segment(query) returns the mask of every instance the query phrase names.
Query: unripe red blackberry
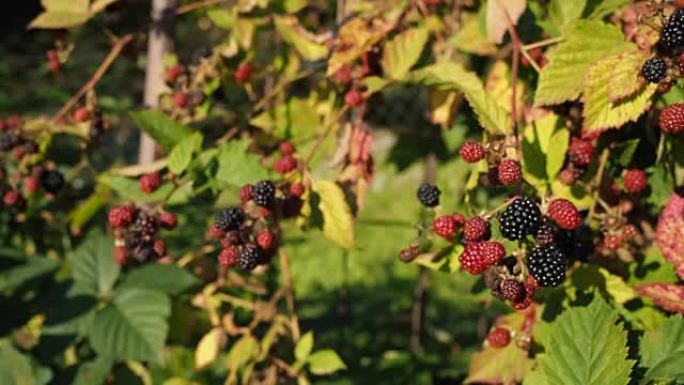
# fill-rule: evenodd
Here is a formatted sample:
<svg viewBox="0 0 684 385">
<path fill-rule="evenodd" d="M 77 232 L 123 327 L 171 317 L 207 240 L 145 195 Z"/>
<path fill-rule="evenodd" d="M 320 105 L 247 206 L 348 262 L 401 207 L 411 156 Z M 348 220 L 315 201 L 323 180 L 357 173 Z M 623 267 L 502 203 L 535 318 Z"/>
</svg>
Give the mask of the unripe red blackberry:
<svg viewBox="0 0 684 385">
<path fill-rule="evenodd" d="M 617 233 L 609 233 L 604 235 L 603 244 L 607 249 L 614 251 L 619 250 L 624 244 L 624 239 L 621 234 Z"/>
<path fill-rule="evenodd" d="M 344 85 L 349 83 L 352 79 L 352 68 L 348 65 L 344 65 L 333 74 L 333 80 L 336 84 L 340 85 Z"/>
<path fill-rule="evenodd" d="M 209 234 L 210 236 L 215 239 L 221 239 L 226 235 L 225 231 L 217 227 L 215 223 L 210 227 Z"/>
<path fill-rule="evenodd" d="M 164 256 L 166 253 L 166 246 L 164 241 L 160 239 L 158 239 L 154 241 L 153 248 L 155 252 L 158 256 Z"/>
<path fill-rule="evenodd" d="M 467 242 L 472 242 L 482 240 L 489 238 L 490 229 L 489 224 L 485 219 L 479 216 L 475 216 L 470 218 L 465 221 L 463 228 L 463 240 Z"/>
<path fill-rule="evenodd" d="M 637 236 L 638 236 L 638 229 L 633 225 L 631 224 L 627 224 L 622 228 L 621 232 L 622 238 L 626 240 L 630 240 Z"/>
<path fill-rule="evenodd" d="M 23 180 L 23 185 L 25 189 L 29 194 L 33 194 L 37 192 L 40 187 L 40 182 L 37 177 L 30 176 L 29 177 L 25 177 Z"/>
<path fill-rule="evenodd" d="M 560 172 L 558 177 L 560 181 L 563 185 L 570 186 L 574 184 L 577 178 L 576 173 L 574 170 L 569 168 L 565 168 Z"/>
<path fill-rule="evenodd" d="M 124 246 L 116 246 L 114 250 L 114 258 L 115 262 L 119 265 L 125 265 L 127 261 L 130 254 L 129 250 Z"/>
<path fill-rule="evenodd" d="M 554 243 L 556 239 L 557 229 L 555 225 L 547 218 L 544 218 L 538 229 L 534 235 L 537 244 L 542 245 Z"/>
<path fill-rule="evenodd" d="M 462 146 L 459 151 L 460 156 L 468 163 L 473 163 L 477 162 L 481 160 L 485 157 L 485 150 L 483 146 L 479 143 L 470 141 L 466 141 Z"/>
<path fill-rule="evenodd" d="M 121 228 L 131 223 L 135 219 L 136 213 L 136 209 L 131 205 L 125 205 L 116 207 L 110 210 L 108 214 L 108 221 L 112 227 L 117 228 Z"/>
<path fill-rule="evenodd" d="M 501 327 L 496 327 L 488 334 L 487 340 L 490 346 L 494 348 L 502 348 L 506 346 L 510 343 L 511 337 L 510 332 L 508 329 Z"/>
<path fill-rule="evenodd" d="M 593 145 L 590 140 L 581 139 L 577 138 L 573 138 L 567 152 L 569 159 L 574 165 L 581 166 L 586 166 L 590 164 L 593 156 L 594 149 Z"/>
<path fill-rule="evenodd" d="M 235 79 L 236 83 L 241 84 L 246 82 L 249 78 L 251 74 L 252 70 L 251 66 L 249 62 L 242 62 L 238 67 L 235 72 Z"/>
<path fill-rule="evenodd" d="M 497 242 L 485 241 L 480 242 L 474 242 L 467 244 L 459 257 L 459 261 L 463 270 L 471 274 L 481 274 L 490 267 L 502 260 L 505 255 L 505 250 L 502 244 Z"/>
<path fill-rule="evenodd" d="M 218 260 L 220 265 L 226 267 L 231 267 L 235 265 L 239 252 L 237 246 L 230 246 L 223 249 L 218 256 Z"/>
<path fill-rule="evenodd" d="M 74 111 L 73 116 L 74 120 L 78 122 L 83 122 L 87 121 L 90 117 L 90 112 L 87 108 L 83 107 L 80 107 Z"/>
<path fill-rule="evenodd" d="M 405 263 L 409 263 L 416 259 L 420 252 L 418 246 L 413 245 L 403 249 L 400 251 L 399 256 L 400 261 L 404 262 Z"/>
<path fill-rule="evenodd" d="M 250 184 L 246 184 L 241 187 L 240 186 L 239 195 L 240 199 L 242 203 L 245 203 L 251 200 L 252 188 L 254 187 Z"/>
<path fill-rule="evenodd" d="M 172 97 L 172 101 L 174 106 L 180 108 L 184 108 L 188 103 L 189 98 L 188 94 L 187 94 L 183 92 L 176 92 Z"/>
<path fill-rule="evenodd" d="M 292 185 L 291 183 L 289 190 L 290 194 L 296 197 L 299 197 L 304 194 L 305 190 L 305 186 L 301 183 L 293 183 Z"/>
<path fill-rule="evenodd" d="M 161 227 L 167 230 L 171 230 L 175 228 L 176 227 L 178 223 L 176 215 L 172 213 L 168 212 L 163 212 L 160 216 L 159 220 L 160 224 Z"/>
<path fill-rule="evenodd" d="M 282 155 L 285 156 L 293 155 L 295 151 L 295 147 L 291 141 L 284 141 L 279 144 L 279 149 Z"/>
<path fill-rule="evenodd" d="M 460 213 L 454 213 L 451 215 L 456 226 L 459 227 L 463 226 L 465 223 L 466 219 L 464 215 Z"/>
<path fill-rule="evenodd" d="M 497 168 L 498 172 L 498 178 L 500 182 L 504 185 L 511 185 L 516 183 L 520 180 L 522 176 L 522 172 L 521 167 L 519 162 L 511 159 L 503 159 L 499 164 Z"/>
<path fill-rule="evenodd" d="M 646 173 L 642 170 L 638 169 L 629 169 L 624 171 L 622 176 L 624 185 L 626 190 L 631 193 L 639 193 L 645 190 L 648 186 L 648 181 Z"/>
<path fill-rule="evenodd" d="M 352 108 L 360 106 L 364 101 L 364 97 L 362 93 L 359 91 L 355 89 L 350 89 L 345 95 L 344 99 L 346 106 Z"/>
<path fill-rule="evenodd" d="M 146 174 L 142 175 L 139 180 L 139 184 L 140 190 L 148 194 L 153 192 L 158 189 L 161 184 L 161 178 L 159 172 L 153 172 Z"/>
<path fill-rule="evenodd" d="M 580 225 L 581 221 L 580 213 L 573 203 L 565 199 L 556 199 L 551 201 L 548 207 L 548 214 L 557 224 L 560 228 L 568 230 L 574 230 Z"/>
<path fill-rule="evenodd" d="M 267 250 L 272 248 L 274 244 L 274 234 L 269 231 L 262 231 L 257 235 L 257 239 L 256 241 L 257 245 L 263 249 Z"/>
<path fill-rule="evenodd" d="M 3 197 L 3 202 L 6 206 L 20 208 L 18 207 L 22 206 L 23 201 L 23 197 L 20 192 L 21 191 L 15 190 L 10 190 L 5 193 Z"/>
<path fill-rule="evenodd" d="M 178 64 L 177 64 L 166 68 L 165 73 L 165 79 L 168 83 L 172 83 L 182 74 L 183 70 L 183 69 L 182 65 Z"/>
<path fill-rule="evenodd" d="M 519 301 L 524 293 L 524 285 L 520 282 L 514 279 L 505 279 L 501 285 L 501 292 L 504 298 L 513 302 Z"/>
<path fill-rule="evenodd" d="M 659 119 L 659 126 L 662 132 L 671 133 L 675 134 L 684 131 L 684 103 L 670 105 L 664 108 L 660 114 Z"/>
<path fill-rule="evenodd" d="M 277 160 L 274 166 L 274 171 L 281 174 L 286 174 L 296 169 L 297 165 L 297 160 L 293 155 L 289 155 L 281 157 Z"/>
<path fill-rule="evenodd" d="M 432 227 L 434 232 L 439 236 L 443 238 L 448 240 L 452 240 L 456 233 L 456 225 L 454 220 L 451 215 L 443 215 L 434 219 Z"/>
</svg>

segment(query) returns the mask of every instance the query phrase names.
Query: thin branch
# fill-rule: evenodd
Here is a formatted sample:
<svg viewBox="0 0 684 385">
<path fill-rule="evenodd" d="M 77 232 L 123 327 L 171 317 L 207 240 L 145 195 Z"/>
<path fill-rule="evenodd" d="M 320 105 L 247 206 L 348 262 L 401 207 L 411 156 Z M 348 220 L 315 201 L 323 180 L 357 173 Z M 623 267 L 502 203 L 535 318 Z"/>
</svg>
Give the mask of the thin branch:
<svg viewBox="0 0 684 385">
<path fill-rule="evenodd" d="M 109 53 L 101 63 L 95 72 L 91 77 L 67 102 L 52 119 L 54 121 L 58 121 L 65 115 L 78 103 L 80 99 L 93 89 L 98 82 L 104 75 L 127 44 L 131 42 L 133 38 L 133 34 L 128 34 L 117 40 L 111 49 Z"/>
<path fill-rule="evenodd" d="M 595 181 L 593 185 L 594 190 L 593 195 L 593 203 L 591 206 L 587 219 L 589 221 L 593 218 L 596 210 L 596 205 L 598 201 L 600 190 L 602 183 L 604 172 L 608 157 L 610 153 L 608 148 L 606 147 L 603 151 L 600 158 L 598 167 L 597 174 Z"/>
<path fill-rule="evenodd" d="M 229 0 L 202 0 L 181 6 L 176 9 L 176 14 L 181 15 L 203 7 L 205 7 L 222 3 L 227 3 Z"/>
<path fill-rule="evenodd" d="M 542 47 L 558 43 L 563 41 L 565 39 L 562 37 L 558 37 L 554 38 L 550 38 L 542 40 L 538 42 L 528 44 L 523 46 L 524 50 L 530 50 L 535 48 Z"/>
<path fill-rule="evenodd" d="M 280 265 L 286 297 L 286 301 L 290 316 L 290 324 L 293 339 L 296 343 L 300 338 L 300 328 L 295 304 L 293 287 L 289 264 L 289 258 L 282 247 L 278 249 Z"/>
<path fill-rule="evenodd" d="M 521 153 L 519 141 L 517 103 L 517 85 L 519 66 L 521 42 L 517 33 L 513 22 L 505 7 L 501 3 L 500 5 L 505 16 L 507 28 L 513 44 L 513 52 L 511 76 L 511 85 L 512 89 L 511 102 L 511 112 L 513 120 L 514 136 L 517 158 L 519 161 L 521 158 Z"/>
</svg>

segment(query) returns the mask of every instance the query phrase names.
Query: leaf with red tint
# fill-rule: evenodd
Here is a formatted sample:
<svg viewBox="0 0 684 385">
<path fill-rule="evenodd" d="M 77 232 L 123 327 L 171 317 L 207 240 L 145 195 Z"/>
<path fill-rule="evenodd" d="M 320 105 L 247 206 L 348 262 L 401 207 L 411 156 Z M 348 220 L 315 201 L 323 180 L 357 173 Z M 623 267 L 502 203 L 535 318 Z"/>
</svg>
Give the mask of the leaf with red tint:
<svg viewBox="0 0 684 385">
<path fill-rule="evenodd" d="M 676 271 L 680 278 L 684 279 L 684 198 L 676 193 L 672 193 L 663 211 L 659 217 L 656 234 L 656 240 L 659 247 L 663 253 L 666 259 L 674 264 Z"/>
<path fill-rule="evenodd" d="M 652 300 L 655 304 L 664 309 L 673 312 L 684 313 L 684 286 L 669 284 L 661 284 L 657 283 L 655 284 L 648 284 L 637 287 L 638 292 L 642 295 Z"/>
</svg>

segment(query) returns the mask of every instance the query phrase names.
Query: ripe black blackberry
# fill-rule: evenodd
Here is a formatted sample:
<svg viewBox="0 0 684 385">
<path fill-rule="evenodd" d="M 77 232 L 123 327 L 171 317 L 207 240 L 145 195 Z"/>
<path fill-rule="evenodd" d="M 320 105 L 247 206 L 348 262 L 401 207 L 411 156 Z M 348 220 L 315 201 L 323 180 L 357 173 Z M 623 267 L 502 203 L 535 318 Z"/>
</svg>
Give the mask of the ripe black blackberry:
<svg viewBox="0 0 684 385">
<path fill-rule="evenodd" d="M 158 230 L 158 221 L 155 216 L 149 215 L 143 212 L 139 212 L 135 224 L 136 229 L 144 238 L 145 236 L 149 237 L 153 236 Z"/>
<path fill-rule="evenodd" d="M 676 51 L 684 46 L 684 9 L 677 9 L 669 18 L 667 22 L 661 31 L 659 44 L 664 49 L 670 51 Z"/>
<path fill-rule="evenodd" d="M 241 269 L 245 271 L 250 271 L 254 269 L 260 262 L 263 256 L 263 250 L 257 246 L 252 244 L 249 244 L 242 247 L 236 261 L 237 266 Z"/>
<path fill-rule="evenodd" d="M 243 210 L 239 207 L 236 206 L 221 210 L 217 215 L 215 219 L 215 227 L 220 230 L 225 232 L 227 231 L 238 230 L 240 226 L 241 226 L 245 219 L 245 214 Z"/>
<path fill-rule="evenodd" d="M 439 205 L 439 199 L 441 192 L 437 186 L 431 185 L 427 183 L 422 183 L 419 187 L 417 191 L 417 196 L 421 204 L 426 207 L 434 207 Z"/>
<path fill-rule="evenodd" d="M 657 83 L 661 81 L 666 75 L 667 69 L 667 64 L 665 60 L 659 57 L 655 57 L 647 60 L 643 65 L 641 71 L 641 75 L 647 80 L 652 83 Z"/>
<path fill-rule="evenodd" d="M 275 192 L 276 190 L 275 185 L 272 181 L 268 180 L 263 180 L 256 183 L 253 187 L 251 193 L 252 200 L 258 205 L 264 207 L 270 207 L 275 199 Z"/>
<path fill-rule="evenodd" d="M 509 205 L 499 217 L 500 232 L 506 238 L 510 240 L 522 240 L 528 235 L 535 234 L 541 224 L 541 212 L 537 204 L 531 198 L 519 198 Z"/>
<path fill-rule="evenodd" d="M 0 133 L 0 151 L 5 151 L 9 150 L 15 146 L 17 143 L 18 145 L 19 140 L 17 136 L 11 133 Z"/>
<path fill-rule="evenodd" d="M 141 263 L 147 263 L 155 261 L 159 257 L 157 253 L 154 249 L 153 242 L 147 242 L 140 246 L 140 247 L 134 255 Z"/>
<path fill-rule="evenodd" d="M 565 273 L 567 266 L 567 259 L 561 250 L 555 244 L 550 244 L 535 247 L 527 256 L 527 264 L 529 271 L 541 287 L 552 287 L 560 285 L 565 280 Z"/>
<path fill-rule="evenodd" d="M 47 170 L 42 172 L 40 178 L 41 184 L 43 188 L 46 192 L 54 194 L 58 192 L 62 188 L 64 184 L 64 178 L 61 172 L 54 170 Z"/>
</svg>

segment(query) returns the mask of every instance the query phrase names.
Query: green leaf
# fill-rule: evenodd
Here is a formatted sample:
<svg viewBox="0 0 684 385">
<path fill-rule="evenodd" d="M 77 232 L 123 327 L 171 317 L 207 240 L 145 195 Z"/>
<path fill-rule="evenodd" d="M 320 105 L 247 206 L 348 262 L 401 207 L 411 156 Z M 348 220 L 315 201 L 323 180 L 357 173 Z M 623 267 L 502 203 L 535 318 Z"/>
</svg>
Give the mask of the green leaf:
<svg viewBox="0 0 684 385">
<path fill-rule="evenodd" d="M 101 355 L 98 355 L 95 359 L 85 362 L 79 366 L 74 383 L 74 385 L 102 385 L 106 380 L 114 364 L 113 360 L 109 357 Z"/>
<path fill-rule="evenodd" d="M 570 23 L 580 18 L 588 0 L 575 0 L 571 1 L 559 0 L 551 0 L 551 1 L 548 7 L 549 18 L 554 28 L 561 29 Z"/>
<path fill-rule="evenodd" d="M 309 137 L 318 130 L 321 124 L 319 117 L 316 111 L 316 106 L 306 100 L 298 98 L 292 98 L 286 103 L 282 103 L 270 110 L 265 111 L 251 119 L 249 123 L 280 139 L 291 138 L 300 139 Z"/>
<path fill-rule="evenodd" d="M 446 43 L 465 52 L 484 56 L 493 55 L 496 53 L 497 49 L 496 45 L 487 39 L 485 32 L 480 27 L 480 21 L 478 15 L 463 12 L 461 23 L 461 26 L 457 32 L 450 37 Z"/>
<path fill-rule="evenodd" d="M 650 187 L 650 193 L 647 199 L 647 202 L 659 208 L 665 206 L 674 189 L 674 182 L 671 174 L 665 165 L 661 164 L 660 165 L 651 169 L 648 176 L 648 184 Z"/>
<path fill-rule="evenodd" d="M 346 369 L 346 366 L 337 353 L 333 350 L 329 349 L 320 350 L 313 353 L 308 357 L 309 369 L 313 374 L 320 375 L 332 374 L 340 370 Z"/>
<path fill-rule="evenodd" d="M 636 139 L 631 139 L 619 144 L 615 149 L 611 155 L 611 158 L 615 159 L 621 166 L 626 167 L 632 162 L 634 154 L 640 142 L 640 138 L 634 138 Z"/>
<path fill-rule="evenodd" d="M 171 172 L 179 176 L 186 169 L 193 159 L 193 154 L 201 149 L 203 139 L 203 135 L 200 133 L 194 133 L 194 134 L 187 136 L 175 145 L 169 154 L 168 161 L 168 167 Z"/>
<path fill-rule="evenodd" d="M 72 264 L 72 274 L 75 282 L 79 284 L 91 294 L 95 296 L 109 294 L 120 273 L 120 267 L 114 260 L 113 255 L 114 241 L 97 230 L 93 230 L 87 236 L 86 241 L 77 248 L 71 258 Z"/>
<path fill-rule="evenodd" d="M 499 105 L 497 100 L 485 91 L 484 87 L 478 76 L 474 73 L 466 70 L 462 65 L 451 62 L 441 62 L 412 72 L 408 78 L 409 82 L 417 83 L 443 90 L 457 90 L 463 92 L 466 98 L 478 117 L 479 122 L 487 132 L 493 135 L 505 135 L 512 132 L 513 124 L 509 113 Z"/>
<path fill-rule="evenodd" d="M 328 53 L 328 48 L 322 43 L 317 42 L 312 34 L 305 30 L 299 23 L 298 19 L 293 16 L 282 16 L 274 15 L 275 28 L 283 39 L 294 46 L 297 51 L 301 54 L 304 59 L 309 60 L 316 60 L 323 59 Z"/>
<path fill-rule="evenodd" d="M 105 204 L 109 195 L 110 190 L 106 185 L 98 183 L 95 188 L 95 192 L 84 201 L 80 202 L 68 215 L 68 219 L 70 222 L 70 228 L 73 233 L 80 233 L 82 227 L 94 217 Z"/>
<path fill-rule="evenodd" d="M 167 150 L 171 150 L 174 146 L 184 138 L 192 134 L 192 129 L 182 124 L 175 121 L 163 112 L 156 110 L 140 110 L 142 111 L 131 112 L 131 116 L 137 126 L 155 140 L 159 144 Z"/>
<path fill-rule="evenodd" d="M 569 140 L 570 132 L 564 127 L 558 127 L 552 135 L 550 139 L 546 154 L 546 173 L 549 179 L 555 178 L 563 167 L 565 155 L 567 149 L 569 145 Z"/>
<path fill-rule="evenodd" d="M 74 12 L 52 11 L 48 11 L 40 14 L 32 20 L 28 26 L 29 29 L 55 29 L 70 28 L 78 26 L 86 22 L 90 16 L 88 12 Z"/>
<path fill-rule="evenodd" d="M 522 166 L 525 179 L 539 189 L 543 190 L 547 189 L 550 181 L 554 179 L 562 167 L 565 159 L 565 152 L 568 146 L 569 136 L 569 132 L 566 128 L 559 124 L 558 116 L 554 114 L 549 114 L 535 121 L 531 125 L 526 127 L 523 133 L 523 139 L 521 143 L 522 151 Z"/>
<path fill-rule="evenodd" d="M 236 371 L 254 358 L 255 358 L 259 351 L 259 344 L 256 338 L 249 334 L 245 334 L 233 345 L 228 353 L 226 360 L 227 367 L 232 371 Z"/>
<path fill-rule="evenodd" d="M 657 88 L 657 84 L 650 84 L 646 86 L 639 92 L 627 98 L 612 102 L 610 98 L 609 90 L 613 85 L 613 71 L 618 72 L 625 66 L 631 66 L 629 70 L 635 80 L 640 70 L 640 65 L 634 66 L 634 61 L 623 60 L 623 54 L 616 54 L 605 58 L 592 65 L 586 74 L 583 94 L 584 110 L 583 133 L 602 131 L 611 128 L 619 127 L 630 121 L 634 121 L 651 107 L 651 98 Z"/>
<path fill-rule="evenodd" d="M 595 19 L 602 19 L 617 10 L 620 9 L 630 3 L 630 0 L 589 0 L 587 6 L 588 18 Z"/>
<path fill-rule="evenodd" d="M 316 181 L 312 187 L 320 199 L 318 207 L 322 213 L 323 217 L 323 232 L 325 237 L 333 241 L 344 248 L 351 248 L 354 244 L 354 224 L 351 210 L 345 198 L 345 194 L 339 185 L 331 181 Z"/>
<path fill-rule="evenodd" d="M 295 347 L 294 355 L 297 360 L 302 361 L 306 360 L 309 356 L 313 348 L 314 342 L 314 337 L 313 332 L 309 331 L 304 335 L 301 338 L 298 342 Z"/>
<path fill-rule="evenodd" d="M 620 29 L 616 26 L 597 21 L 578 20 L 564 29 L 563 35 L 565 40 L 547 52 L 548 63 L 541 71 L 535 97 L 535 106 L 557 104 L 578 98 L 582 90 L 585 76 L 592 64 L 605 57 L 631 49 L 634 45 L 626 41 Z"/>
<path fill-rule="evenodd" d="M 284 0 L 284 7 L 285 11 L 290 14 L 298 12 L 309 4 L 309 0 Z"/>
<path fill-rule="evenodd" d="M 429 37 L 428 30 L 422 27 L 407 30 L 396 36 L 384 45 L 381 64 L 385 75 L 392 79 L 399 80 L 403 79 L 408 73 L 411 68 L 418 60 Z"/>
<path fill-rule="evenodd" d="M 188 271 L 176 265 L 168 264 L 150 264 L 134 270 L 129 273 L 119 285 L 119 289 L 146 289 L 159 291 L 172 296 L 180 293 L 199 283 L 198 279 Z"/>
<path fill-rule="evenodd" d="M 167 296 L 157 291 L 131 288 L 127 288 L 117 292 L 111 305 L 98 312 L 90 333 L 90 340 L 93 347 L 98 354 L 110 356 L 117 359 L 126 360 L 132 359 L 136 360 L 161 361 L 165 341 L 168 331 L 168 325 L 167 318 L 170 314 L 170 302 Z"/>
<path fill-rule="evenodd" d="M 229 185 L 239 187 L 247 183 L 253 183 L 259 180 L 266 179 L 270 176 L 270 172 L 260 164 L 259 158 L 255 155 L 248 152 L 249 143 L 241 140 L 234 140 L 221 147 L 218 156 L 218 168 L 216 176 L 217 179 Z"/>
<path fill-rule="evenodd" d="M 232 9 L 218 7 L 207 10 L 207 15 L 212 22 L 217 26 L 221 28 L 230 30 L 233 26 L 235 21 L 235 15 Z"/>
<path fill-rule="evenodd" d="M 546 352 L 538 357 L 538 363 L 549 384 L 617 385 L 625 385 L 629 383 L 633 360 L 628 359 L 627 336 L 621 325 L 617 325 L 619 315 L 598 294 L 587 307 L 578 307 L 568 310 L 559 316 L 554 323 L 544 347 Z"/>
<path fill-rule="evenodd" d="M 684 379 L 684 320 L 681 315 L 674 315 L 669 317 L 667 321 L 657 329 L 645 333 L 640 342 L 640 351 L 641 357 L 640 366 L 645 366 L 647 370 L 644 376 L 644 381 L 663 381 L 681 383 Z"/>
<path fill-rule="evenodd" d="M 140 190 L 139 180 L 133 179 L 109 173 L 105 173 L 98 176 L 98 181 L 112 189 L 118 194 L 125 199 L 140 202 L 152 202 L 165 200 L 173 190 L 174 186 L 169 183 L 165 183 L 152 193 L 148 194 Z"/>
<path fill-rule="evenodd" d="M 38 382 L 36 382 L 29 358 L 22 354 L 7 341 L 0 341 L 0 385 L 38 385 Z"/>
<path fill-rule="evenodd" d="M 10 294 L 19 288 L 55 271 L 58 267 L 58 263 L 54 260 L 43 257 L 36 256 L 28 257 L 24 256 L 20 253 L 13 250 L 5 249 L 0 248 L 0 292 Z"/>
</svg>

